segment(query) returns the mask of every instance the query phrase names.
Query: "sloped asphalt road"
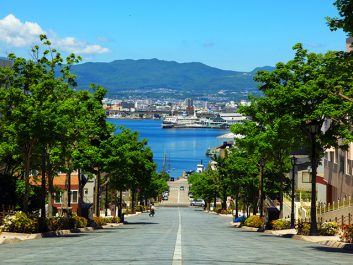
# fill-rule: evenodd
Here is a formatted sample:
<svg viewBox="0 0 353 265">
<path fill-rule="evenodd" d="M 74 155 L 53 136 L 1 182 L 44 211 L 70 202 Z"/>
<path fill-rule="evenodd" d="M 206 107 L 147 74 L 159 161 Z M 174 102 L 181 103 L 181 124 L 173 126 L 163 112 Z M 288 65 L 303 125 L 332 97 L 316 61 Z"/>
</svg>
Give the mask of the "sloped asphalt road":
<svg viewBox="0 0 353 265">
<path fill-rule="evenodd" d="M 145 214 L 128 218 L 128 224 L 117 228 L 100 230 L 89 233 L 76 234 L 64 237 L 30 240 L 14 244 L 0 245 L 0 264 L 138 264 L 278 264 L 353 264 L 353 254 L 341 249 L 330 248 L 316 244 L 303 241 L 279 237 L 262 233 L 246 232 L 229 226 L 230 218 L 205 213 L 199 208 L 161 208 L 156 210 L 156 215 L 152 218 Z"/>
</svg>

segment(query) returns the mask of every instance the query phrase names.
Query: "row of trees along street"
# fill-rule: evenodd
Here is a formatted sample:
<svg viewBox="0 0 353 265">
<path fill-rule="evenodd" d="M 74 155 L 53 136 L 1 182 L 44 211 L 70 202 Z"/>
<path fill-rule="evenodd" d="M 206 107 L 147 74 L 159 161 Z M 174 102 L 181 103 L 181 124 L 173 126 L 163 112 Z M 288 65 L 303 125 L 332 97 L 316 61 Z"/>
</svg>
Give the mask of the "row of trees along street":
<svg viewBox="0 0 353 265">
<path fill-rule="evenodd" d="M 55 192 L 53 181 L 59 172 L 65 172 L 68 195 L 70 199 L 70 179 L 72 171 L 79 170 L 79 215 L 81 211 L 83 192 L 83 174 L 96 178 L 95 201 L 95 214 L 99 216 L 101 186 L 108 186 L 112 193 L 132 190 L 132 211 L 137 200 L 143 201 L 156 196 L 167 188 L 166 176 L 157 174 L 152 152 L 145 140 L 139 140 L 139 135 L 125 128 L 116 128 L 106 121 L 106 114 L 101 104 L 107 90 L 93 84 L 89 90 L 75 91 L 76 84 L 74 75 L 70 73 L 70 66 L 78 62 L 82 59 L 72 54 L 64 60 L 58 51 L 52 47 L 50 42 L 45 35 L 40 35 L 41 45 L 33 47 L 31 61 L 11 54 L 7 57 L 13 64 L 9 67 L 0 68 L 0 165 L 1 169 L 0 182 L 0 205 L 14 206 L 19 210 L 30 212 L 40 209 L 45 214 L 45 204 L 48 203 L 48 216 L 53 214 L 52 199 Z M 40 180 L 41 186 L 31 185 L 36 178 Z"/>
<path fill-rule="evenodd" d="M 316 186 L 315 182 L 316 170 L 324 154 L 326 148 L 335 147 L 346 149 L 353 138 L 352 129 L 353 121 L 352 117 L 353 109 L 353 104 L 351 99 L 353 95 L 353 52 L 331 51 L 324 54 L 316 54 L 305 49 L 302 44 L 298 43 L 293 48 L 295 57 L 286 63 L 278 62 L 273 72 L 264 71 L 258 72 L 255 78 L 263 95 L 259 97 L 250 97 L 251 104 L 240 108 L 241 113 L 249 117 L 249 121 L 231 126 L 231 132 L 244 136 L 235 140 L 234 147 L 222 157 L 216 159 L 216 171 L 208 169 L 206 173 L 193 176 L 190 180 L 192 184 L 192 189 L 195 194 L 204 198 L 209 204 L 215 197 L 219 197 L 223 200 L 222 208 L 225 209 L 225 200 L 227 196 L 232 196 L 235 200 L 237 217 L 239 206 L 245 210 L 247 214 L 252 211 L 254 215 L 258 211 L 259 194 L 264 194 L 272 198 L 278 198 L 280 202 L 280 211 L 283 211 L 283 192 L 289 191 L 290 187 L 289 179 L 283 176 L 291 170 L 290 155 L 294 150 L 303 149 L 310 155 L 312 171 L 312 180 L 311 234 L 316 234 Z M 326 18 L 331 30 L 342 29 L 351 37 L 353 32 L 353 1 L 339 0 L 334 3 L 339 11 L 341 18 Z"/>
</svg>

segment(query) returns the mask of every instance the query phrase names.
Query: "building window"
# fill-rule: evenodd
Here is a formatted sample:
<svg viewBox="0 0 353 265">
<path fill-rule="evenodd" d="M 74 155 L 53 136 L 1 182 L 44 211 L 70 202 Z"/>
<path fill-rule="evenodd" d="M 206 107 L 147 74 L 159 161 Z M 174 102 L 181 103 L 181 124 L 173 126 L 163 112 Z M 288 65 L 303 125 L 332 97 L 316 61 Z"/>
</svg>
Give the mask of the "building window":
<svg viewBox="0 0 353 265">
<path fill-rule="evenodd" d="M 302 183 L 311 183 L 311 177 L 312 179 L 311 173 L 312 172 L 302 172 Z"/>
<path fill-rule="evenodd" d="M 88 192 L 88 188 L 85 188 L 84 190 L 84 194 L 86 194 L 87 196 Z"/>
<path fill-rule="evenodd" d="M 78 203 L 78 191 L 77 190 L 73 190 L 72 192 L 71 190 L 71 201 L 70 199 L 71 203 Z"/>
<path fill-rule="evenodd" d="M 59 204 L 63 203 L 62 202 L 62 192 L 56 192 L 54 196 L 54 203 Z"/>
<path fill-rule="evenodd" d="M 347 159 L 346 163 L 345 174 L 350 175 L 352 176 L 353 172 L 353 160 L 349 160 Z"/>
</svg>

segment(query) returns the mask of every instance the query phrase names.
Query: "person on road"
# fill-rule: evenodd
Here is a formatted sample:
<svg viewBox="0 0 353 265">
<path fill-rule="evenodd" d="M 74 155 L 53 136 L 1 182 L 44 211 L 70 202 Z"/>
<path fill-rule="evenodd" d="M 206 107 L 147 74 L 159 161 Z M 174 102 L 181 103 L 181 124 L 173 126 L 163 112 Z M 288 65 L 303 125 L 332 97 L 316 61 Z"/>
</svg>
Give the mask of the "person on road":
<svg viewBox="0 0 353 265">
<path fill-rule="evenodd" d="M 150 208 L 150 212 L 149 216 L 152 217 L 154 216 L 155 212 L 155 208 L 153 204 L 151 202 Z"/>
</svg>

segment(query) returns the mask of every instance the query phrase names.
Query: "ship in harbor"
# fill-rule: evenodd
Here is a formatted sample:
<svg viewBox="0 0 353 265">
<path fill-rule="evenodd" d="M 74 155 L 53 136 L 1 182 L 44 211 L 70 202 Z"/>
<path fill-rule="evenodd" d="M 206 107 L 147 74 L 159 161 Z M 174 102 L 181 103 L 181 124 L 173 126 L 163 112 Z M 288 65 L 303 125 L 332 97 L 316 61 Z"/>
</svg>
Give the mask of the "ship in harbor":
<svg viewBox="0 0 353 265">
<path fill-rule="evenodd" d="M 209 118 L 199 118 L 194 115 L 195 116 L 189 116 L 179 115 L 177 116 L 167 116 L 163 118 L 161 127 L 166 129 L 169 128 L 207 128 L 224 129 L 228 129 L 229 127 L 229 123 L 225 120 L 219 116 L 217 116 Z"/>
</svg>

